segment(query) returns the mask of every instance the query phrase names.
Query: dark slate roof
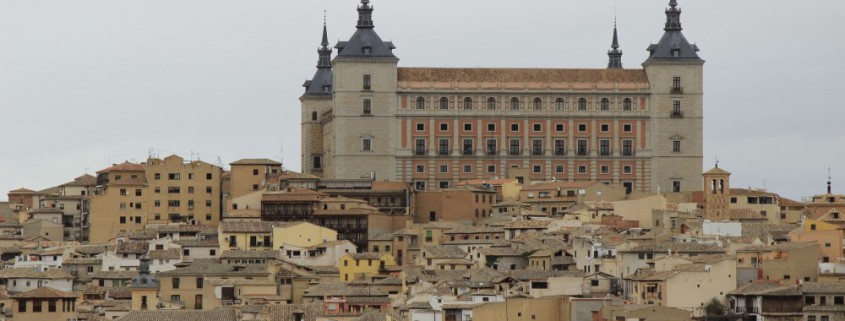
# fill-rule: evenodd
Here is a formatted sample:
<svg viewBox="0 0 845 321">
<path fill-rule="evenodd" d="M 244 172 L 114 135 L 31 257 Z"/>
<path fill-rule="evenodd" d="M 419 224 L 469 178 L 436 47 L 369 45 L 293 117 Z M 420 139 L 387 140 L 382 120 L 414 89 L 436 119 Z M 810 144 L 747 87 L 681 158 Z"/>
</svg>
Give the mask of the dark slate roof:
<svg viewBox="0 0 845 321">
<path fill-rule="evenodd" d="M 358 7 L 359 15 L 359 23 L 356 31 L 348 41 L 337 43 L 338 54 L 335 59 L 342 59 L 346 58 L 397 61 L 399 60 L 393 53 L 394 46 L 392 42 L 384 41 L 381 38 L 374 30 L 371 16 L 373 9 L 369 4 L 369 1 L 362 1 L 362 5 Z M 364 47 L 369 47 L 371 52 L 367 53 L 364 52 Z"/>
<path fill-rule="evenodd" d="M 699 48 L 694 44 L 690 44 L 683 34 L 680 22 L 681 9 L 677 8 L 677 4 L 673 1 L 670 8 L 666 10 L 667 21 L 664 35 L 657 44 L 650 45 L 647 50 L 651 53 L 647 61 L 666 60 L 703 61 L 698 55 Z M 678 56 L 674 56 L 672 50 L 679 50 Z"/>
<path fill-rule="evenodd" d="M 222 321 L 237 321 L 238 319 L 235 310 L 231 309 L 220 309 L 211 310 L 179 310 L 139 311 L 133 311 L 121 318 L 116 319 L 120 321 L 205 321 L 209 320 Z"/>
</svg>

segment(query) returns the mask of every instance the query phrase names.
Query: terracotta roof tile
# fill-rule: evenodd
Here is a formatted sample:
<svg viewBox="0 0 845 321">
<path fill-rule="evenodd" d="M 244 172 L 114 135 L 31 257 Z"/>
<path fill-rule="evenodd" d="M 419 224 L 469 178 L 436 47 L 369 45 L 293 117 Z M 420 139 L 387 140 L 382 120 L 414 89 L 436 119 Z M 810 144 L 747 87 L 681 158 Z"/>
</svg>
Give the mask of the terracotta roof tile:
<svg viewBox="0 0 845 321">
<path fill-rule="evenodd" d="M 243 159 L 230 163 L 230 165 L 276 165 L 281 166 L 282 164 L 281 163 L 277 161 L 264 158 L 258 158 L 254 159 Z"/>
</svg>

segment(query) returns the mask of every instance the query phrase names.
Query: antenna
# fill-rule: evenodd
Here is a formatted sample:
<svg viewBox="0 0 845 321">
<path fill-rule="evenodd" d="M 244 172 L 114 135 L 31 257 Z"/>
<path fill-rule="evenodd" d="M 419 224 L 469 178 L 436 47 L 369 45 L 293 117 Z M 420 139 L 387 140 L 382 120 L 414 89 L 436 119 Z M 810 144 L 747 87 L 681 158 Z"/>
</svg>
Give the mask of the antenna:
<svg viewBox="0 0 845 321">
<path fill-rule="evenodd" d="M 718 168 L 719 166 L 719 161 L 718 156 L 716 156 L 715 161 L 715 167 Z"/>
<path fill-rule="evenodd" d="M 831 168 L 829 165 L 828 169 L 828 173 L 827 190 L 827 194 L 832 194 L 832 190 L 831 181 L 832 181 L 831 174 Z"/>
</svg>

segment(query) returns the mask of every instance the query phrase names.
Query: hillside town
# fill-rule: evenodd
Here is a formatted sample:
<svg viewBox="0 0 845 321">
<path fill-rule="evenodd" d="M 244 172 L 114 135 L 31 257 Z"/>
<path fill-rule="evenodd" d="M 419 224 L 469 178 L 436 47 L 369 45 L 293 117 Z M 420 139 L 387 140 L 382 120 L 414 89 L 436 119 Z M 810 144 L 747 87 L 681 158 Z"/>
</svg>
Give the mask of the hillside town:
<svg viewBox="0 0 845 321">
<path fill-rule="evenodd" d="M 417 190 L 411 184 L 370 179 L 326 179 L 283 169 L 281 163 L 267 159 L 243 159 L 230 163 L 228 171 L 213 164 L 172 155 L 139 163 L 123 162 L 42 190 L 22 188 L 8 192 L 9 202 L 2 205 L 0 302 L 5 320 L 200 320 L 461 320 L 656 320 L 727 319 L 842 320 L 845 316 L 844 195 L 833 194 L 831 181 L 807 202 L 792 200 L 766 190 L 731 187 L 729 172 L 717 166 L 701 174 L 705 183 L 699 191 L 672 193 L 628 193 L 624 187 L 600 182 L 536 181 L 520 176 L 486 180 L 468 180 L 440 190 Z"/>
<path fill-rule="evenodd" d="M 224 164 L 171 152 L 161 155 L 151 149 L 145 161 L 112 162 L 82 176 L 55 177 L 55 186 L 24 186 L 7 192 L 8 201 L 0 203 L 0 321 L 474 321 L 684 321 L 845 321 L 845 194 L 836 194 L 831 176 L 803 194 L 814 196 L 795 200 L 766 189 L 732 186 L 730 164 L 704 163 L 704 63 L 698 46 L 684 37 L 678 0 L 669 0 L 661 40 L 649 45 L 642 68 L 624 69 L 617 26 L 607 32 L 611 50 L 591 48 L 607 58 L 607 68 L 545 69 L 443 68 L 399 67 L 394 44 L 377 35 L 370 0 L 359 1 L 354 35 L 331 46 L 324 19 L 315 75 L 305 82 L 301 102 L 301 169 L 294 171 L 265 154 Z"/>
</svg>

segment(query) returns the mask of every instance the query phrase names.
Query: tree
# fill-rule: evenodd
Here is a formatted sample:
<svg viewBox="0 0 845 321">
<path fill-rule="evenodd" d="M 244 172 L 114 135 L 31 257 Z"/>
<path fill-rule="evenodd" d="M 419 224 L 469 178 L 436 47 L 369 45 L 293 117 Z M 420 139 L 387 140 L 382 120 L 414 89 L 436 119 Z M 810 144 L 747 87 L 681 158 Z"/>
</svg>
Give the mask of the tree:
<svg viewBox="0 0 845 321">
<path fill-rule="evenodd" d="M 725 307 L 724 306 L 720 301 L 715 298 L 713 298 L 706 304 L 705 309 L 705 311 L 708 316 L 718 316 L 723 315 L 725 311 Z"/>
</svg>

